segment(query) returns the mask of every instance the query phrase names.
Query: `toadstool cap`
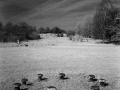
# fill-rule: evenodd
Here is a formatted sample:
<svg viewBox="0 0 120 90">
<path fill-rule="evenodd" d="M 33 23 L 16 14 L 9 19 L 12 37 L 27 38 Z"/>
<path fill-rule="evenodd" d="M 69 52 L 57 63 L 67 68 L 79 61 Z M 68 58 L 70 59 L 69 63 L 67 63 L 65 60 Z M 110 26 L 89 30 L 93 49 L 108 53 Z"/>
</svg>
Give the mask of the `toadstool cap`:
<svg viewBox="0 0 120 90">
<path fill-rule="evenodd" d="M 12 85 L 17 86 L 21 86 L 21 83 L 15 83 Z"/>
</svg>

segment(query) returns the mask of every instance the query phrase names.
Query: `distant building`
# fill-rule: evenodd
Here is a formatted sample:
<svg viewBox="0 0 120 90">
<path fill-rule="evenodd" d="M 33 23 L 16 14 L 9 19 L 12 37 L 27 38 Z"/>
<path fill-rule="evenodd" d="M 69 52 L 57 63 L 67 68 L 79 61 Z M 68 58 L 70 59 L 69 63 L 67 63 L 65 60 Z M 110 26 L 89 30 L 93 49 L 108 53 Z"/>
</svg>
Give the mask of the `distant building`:
<svg viewBox="0 0 120 90">
<path fill-rule="evenodd" d="M 67 37 L 67 34 L 63 34 L 63 37 Z"/>
</svg>

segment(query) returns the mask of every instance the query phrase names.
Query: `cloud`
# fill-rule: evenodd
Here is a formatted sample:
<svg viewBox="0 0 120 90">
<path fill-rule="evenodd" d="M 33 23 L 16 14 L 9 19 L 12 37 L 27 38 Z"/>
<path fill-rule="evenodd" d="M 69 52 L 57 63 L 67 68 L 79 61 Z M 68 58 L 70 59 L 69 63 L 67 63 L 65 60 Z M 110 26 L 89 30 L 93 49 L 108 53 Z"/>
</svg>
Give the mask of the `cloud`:
<svg viewBox="0 0 120 90">
<path fill-rule="evenodd" d="M 33 21 L 34 23 L 34 24 L 40 27 L 41 26 L 45 27 L 50 26 L 50 27 L 57 26 L 61 27 L 62 28 L 67 30 L 76 26 L 77 22 L 79 21 L 85 16 L 90 14 L 90 15 L 94 13 L 95 7 L 98 3 L 98 1 L 94 0 L 91 1 L 87 0 L 64 0 L 60 2 L 58 2 L 54 5 L 53 5 L 48 8 L 46 8 L 43 10 L 30 15 L 26 18 L 24 19 L 32 24 Z"/>
<path fill-rule="evenodd" d="M 86 0 L 64 0 L 60 2 L 59 2 L 54 5 L 50 5 L 52 6 L 48 5 L 50 6 L 41 10 L 43 11 L 40 10 L 28 16 L 27 16 L 26 20 L 27 18 L 33 20 L 34 19 L 35 20 L 42 19 L 51 18 L 54 17 L 52 18 L 64 17 L 64 15 L 75 13 L 79 13 L 77 12 L 81 13 L 85 12 L 89 12 L 93 10 L 94 10 L 96 2 L 96 0 L 92 0 L 95 1 L 91 3 L 90 1 Z"/>
<path fill-rule="evenodd" d="M 30 24 L 32 25 L 36 25 L 38 27 L 42 26 L 44 27 L 51 26 L 49 27 L 57 26 L 64 29 L 67 29 L 75 27 L 77 22 L 81 21 L 87 15 L 93 15 L 94 13 L 95 8 L 101 0 L 0 0 L 0 19 L 4 21 L 11 21 L 16 23 L 18 22 L 25 21 Z M 118 0 L 113 0 L 114 4 L 120 5 L 120 1 Z"/>
<path fill-rule="evenodd" d="M 2 0 L 1 2 L 0 0 L 0 5 L 2 5 L 0 10 L 2 15 L 3 15 L 5 19 L 9 19 L 10 18 L 20 14 L 25 13 L 31 10 L 37 6 L 42 4 L 48 0 Z"/>
<path fill-rule="evenodd" d="M 4 6 L 3 6 L 1 11 L 5 19 L 6 18 L 7 19 L 16 15 L 29 11 L 31 9 L 24 7 L 20 6 L 13 3 L 9 4 L 8 4 Z"/>
</svg>

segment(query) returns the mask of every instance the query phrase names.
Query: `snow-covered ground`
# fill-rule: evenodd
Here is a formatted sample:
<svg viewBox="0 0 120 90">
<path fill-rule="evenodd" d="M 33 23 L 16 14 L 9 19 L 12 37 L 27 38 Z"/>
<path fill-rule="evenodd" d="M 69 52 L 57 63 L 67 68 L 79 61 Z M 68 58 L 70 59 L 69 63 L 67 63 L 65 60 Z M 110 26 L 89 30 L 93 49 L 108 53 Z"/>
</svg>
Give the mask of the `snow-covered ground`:
<svg viewBox="0 0 120 90">
<path fill-rule="evenodd" d="M 42 73 L 47 77 L 52 77 L 51 81 L 44 83 L 44 85 L 58 85 L 58 81 L 54 77 L 58 77 L 58 73 L 62 72 L 66 73 L 70 78 L 71 76 L 70 83 L 69 81 L 64 84 L 62 82 L 61 85 L 60 90 L 88 90 L 88 88 L 83 88 L 81 84 L 81 86 L 78 86 L 82 79 L 82 75 L 95 74 L 98 78 L 103 77 L 107 78 L 107 75 L 112 84 L 116 84 L 116 88 L 111 86 L 110 88 L 109 86 L 109 90 L 119 90 L 120 88 L 119 88 L 120 83 L 117 82 L 117 85 L 115 82 L 113 79 L 117 78 L 117 80 L 120 76 L 120 46 L 117 46 L 109 44 L 96 44 L 94 40 L 90 40 L 87 42 L 74 42 L 70 41 L 67 37 L 60 37 L 58 38 L 54 37 L 50 37 L 44 39 L 32 41 L 25 42 L 21 42 L 21 46 L 14 43 L 4 43 L 6 44 L 1 43 L 0 46 L 0 78 L 1 86 L 0 90 L 12 90 L 13 88 L 12 84 L 15 82 L 20 82 L 21 78 L 25 77 L 29 79 L 29 80 L 33 82 L 37 79 L 37 75 L 38 73 Z M 26 43 L 29 47 L 24 46 Z M 30 89 L 33 90 L 40 90 L 38 89 Z M 74 85 L 78 85 L 74 87 L 73 89 Z M 35 87 L 39 87 L 38 85 Z"/>
</svg>

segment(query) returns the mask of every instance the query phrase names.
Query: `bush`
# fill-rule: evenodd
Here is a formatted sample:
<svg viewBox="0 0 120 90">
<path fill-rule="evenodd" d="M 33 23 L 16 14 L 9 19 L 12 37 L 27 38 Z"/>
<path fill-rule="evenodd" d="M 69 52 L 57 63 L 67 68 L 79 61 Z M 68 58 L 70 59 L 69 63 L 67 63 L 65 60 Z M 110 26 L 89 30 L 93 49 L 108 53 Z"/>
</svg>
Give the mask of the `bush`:
<svg viewBox="0 0 120 90">
<path fill-rule="evenodd" d="M 28 39 L 33 40 L 37 39 L 41 39 L 40 35 L 36 32 L 32 32 L 28 38 Z"/>
<path fill-rule="evenodd" d="M 69 36 L 69 39 L 72 40 L 73 38 L 73 36 Z"/>
<path fill-rule="evenodd" d="M 84 37 L 83 39 L 83 37 L 79 35 L 74 35 L 76 36 L 69 36 L 69 39 L 73 41 L 78 41 L 83 42 Z"/>
<path fill-rule="evenodd" d="M 75 31 L 70 30 L 70 31 L 67 32 L 67 36 L 69 37 L 70 35 L 70 37 L 75 35 Z"/>
</svg>

